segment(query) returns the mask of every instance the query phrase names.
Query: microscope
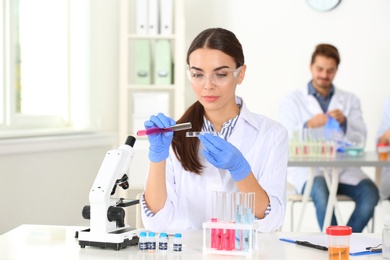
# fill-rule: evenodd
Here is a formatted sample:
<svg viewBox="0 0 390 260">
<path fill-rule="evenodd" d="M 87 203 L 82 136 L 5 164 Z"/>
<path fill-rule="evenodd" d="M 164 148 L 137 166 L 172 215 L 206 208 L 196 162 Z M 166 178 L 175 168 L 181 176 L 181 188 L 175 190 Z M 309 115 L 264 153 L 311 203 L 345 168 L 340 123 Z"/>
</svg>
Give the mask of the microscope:
<svg viewBox="0 0 390 260">
<path fill-rule="evenodd" d="M 126 142 L 117 149 L 109 150 L 106 154 L 89 193 L 89 199 L 90 205 L 84 206 L 82 213 L 83 219 L 90 219 L 90 228 L 76 232 L 76 236 L 82 249 L 86 246 L 94 246 L 104 248 L 110 248 L 118 250 L 134 245 L 138 245 L 138 234 L 137 229 L 130 227 L 124 223 L 125 213 L 124 207 L 138 204 L 139 200 L 133 200 L 127 201 L 122 198 L 118 199 L 111 198 L 115 192 L 118 185 L 124 189 L 129 187 L 127 174 L 131 162 L 134 155 L 134 151 L 133 147 L 136 140 L 133 136 L 128 136 Z"/>
</svg>

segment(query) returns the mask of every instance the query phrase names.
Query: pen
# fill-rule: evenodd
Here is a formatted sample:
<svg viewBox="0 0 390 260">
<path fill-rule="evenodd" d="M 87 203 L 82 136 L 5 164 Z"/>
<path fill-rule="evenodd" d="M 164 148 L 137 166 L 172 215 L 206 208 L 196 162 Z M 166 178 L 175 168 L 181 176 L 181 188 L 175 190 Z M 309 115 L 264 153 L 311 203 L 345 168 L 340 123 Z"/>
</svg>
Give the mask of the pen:
<svg viewBox="0 0 390 260">
<path fill-rule="evenodd" d="M 377 245 L 379 246 L 373 247 L 366 247 L 366 250 L 369 250 L 371 252 L 379 252 L 377 253 L 382 252 L 382 248 L 379 247 L 383 245 L 381 244 Z"/>
<path fill-rule="evenodd" d="M 183 130 L 190 129 L 192 128 L 192 126 L 191 122 L 185 122 L 187 123 L 177 124 L 168 128 L 160 128 L 156 127 L 142 130 L 137 131 L 137 135 L 139 136 L 143 136 L 148 135 L 161 133 L 168 132 Z"/>
<path fill-rule="evenodd" d="M 295 241 L 295 243 L 299 245 L 308 247 L 321 250 L 326 251 L 328 251 L 328 248 L 324 246 L 313 244 L 309 242 L 305 241 Z"/>
</svg>

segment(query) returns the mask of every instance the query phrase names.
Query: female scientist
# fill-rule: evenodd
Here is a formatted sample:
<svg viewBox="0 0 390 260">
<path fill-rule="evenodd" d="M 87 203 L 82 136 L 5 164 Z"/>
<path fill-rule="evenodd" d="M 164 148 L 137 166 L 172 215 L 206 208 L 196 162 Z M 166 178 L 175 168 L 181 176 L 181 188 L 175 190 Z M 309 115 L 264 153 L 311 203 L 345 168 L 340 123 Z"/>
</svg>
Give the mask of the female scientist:
<svg viewBox="0 0 390 260">
<path fill-rule="evenodd" d="M 255 214 L 259 232 L 271 232 L 280 228 L 284 220 L 286 199 L 286 177 L 288 154 L 288 131 L 278 123 L 264 116 L 252 113 L 248 110 L 242 98 L 235 95 L 237 85 L 242 83 L 245 76 L 246 68 L 242 47 L 234 33 L 219 27 L 203 30 L 192 42 L 187 53 L 188 76 L 197 99 L 177 122 L 177 123 L 192 122 L 192 131 L 206 132 L 195 138 L 187 138 L 185 131 L 148 135 L 150 164 L 144 193 L 141 199 L 143 224 L 147 229 L 155 231 L 190 229 L 203 229 L 201 224 L 211 219 L 211 201 L 212 191 L 241 192 L 255 192 Z M 160 113 L 151 117 L 145 124 L 146 129 L 154 127 L 165 128 L 177 124 L 172 119 Z"/>
</svg>

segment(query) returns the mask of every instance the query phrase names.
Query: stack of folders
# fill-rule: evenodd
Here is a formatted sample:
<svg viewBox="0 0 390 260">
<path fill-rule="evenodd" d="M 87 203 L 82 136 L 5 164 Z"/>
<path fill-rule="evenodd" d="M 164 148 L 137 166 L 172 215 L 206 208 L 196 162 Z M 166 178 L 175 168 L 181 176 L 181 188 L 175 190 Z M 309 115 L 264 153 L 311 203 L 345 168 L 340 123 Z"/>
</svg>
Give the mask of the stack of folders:
<svg viewBox="0 0 390 260">
<path fill-rule="evenodd" d="M 168 39 L 161 38 L 153 42 L 148 39 L 137 39 L 135 43 L 135 84 L 146 84 L 169 85 L 173 83 L 172 79 L 173 71 L 172 53 L 171 42 L 168 38 L 172 33 L 173 11 L 173 0 L 137 0 L 136 5 L 136 33 L 141 36 L 146 35 L 154 36 L 161 35 L 166 35 Z"/>
</svg>

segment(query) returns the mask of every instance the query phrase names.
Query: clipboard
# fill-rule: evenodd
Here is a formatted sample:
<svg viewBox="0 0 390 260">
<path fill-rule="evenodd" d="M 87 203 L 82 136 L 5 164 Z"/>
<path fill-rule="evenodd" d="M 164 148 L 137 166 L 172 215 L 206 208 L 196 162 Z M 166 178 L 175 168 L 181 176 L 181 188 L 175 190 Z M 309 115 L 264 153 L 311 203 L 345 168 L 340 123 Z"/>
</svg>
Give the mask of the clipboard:
<svg viewBox="0 0 390 260">
<path fill-rule="evenodd" d="M 381 254 L 381 251 L 371 251 L 366 248 L 373 247 L 377 247 L 383 241 L 379 238 L 372 237 L 354 233 L 351 234 L 350 241 L 350 251 L 349 255 L 354 256 L 364 255 L 377 254 Z M 280 241 L 285 242 L 297 244 L 296 241 L 307 241 L 315 245 L 324 246 L 324 247 L 328 246 L 327 237 L 325 233 L 320 235 L 305 236 L 295 237 L 283 237 L 279 238 Z"/>
</svg>

